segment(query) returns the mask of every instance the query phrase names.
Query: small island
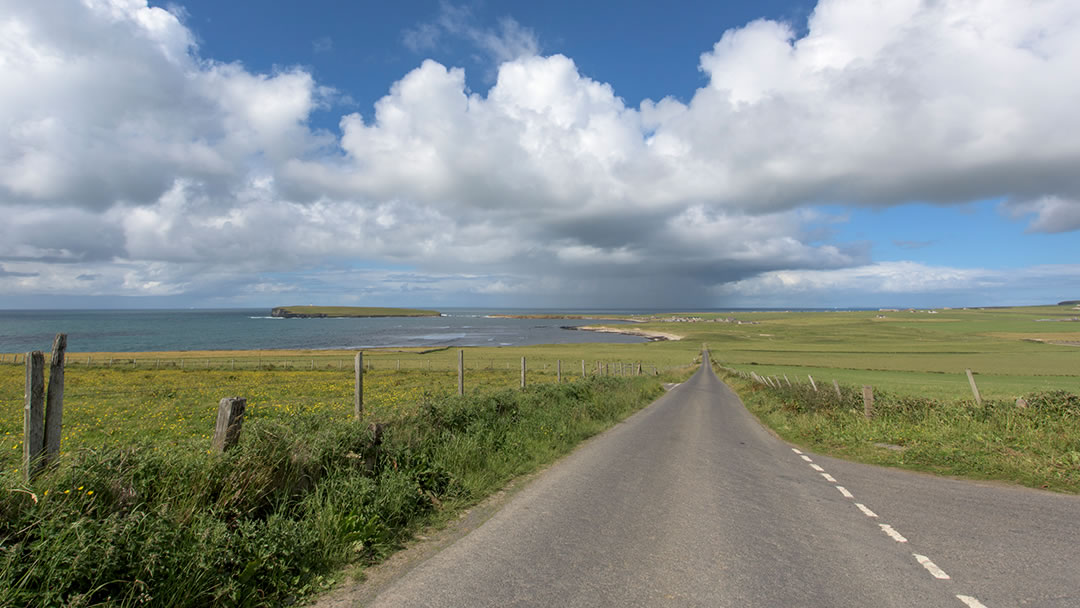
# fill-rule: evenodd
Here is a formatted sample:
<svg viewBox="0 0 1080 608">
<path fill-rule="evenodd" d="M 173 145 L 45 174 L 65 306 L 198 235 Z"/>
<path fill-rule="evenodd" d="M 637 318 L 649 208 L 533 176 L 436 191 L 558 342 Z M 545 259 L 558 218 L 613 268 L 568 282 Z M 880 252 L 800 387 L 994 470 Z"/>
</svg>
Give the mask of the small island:
<svg viewBox="0 0 1080 608">
<path fill-rule="evenodd" d="M 271 317 L 288 318 L 363 318 L 386 317 L 436 317 L 441 316 L 440 311 L 400 308 L 368 307 L 330 306 L 286 306 L 272 308 Z"/>
</svg>

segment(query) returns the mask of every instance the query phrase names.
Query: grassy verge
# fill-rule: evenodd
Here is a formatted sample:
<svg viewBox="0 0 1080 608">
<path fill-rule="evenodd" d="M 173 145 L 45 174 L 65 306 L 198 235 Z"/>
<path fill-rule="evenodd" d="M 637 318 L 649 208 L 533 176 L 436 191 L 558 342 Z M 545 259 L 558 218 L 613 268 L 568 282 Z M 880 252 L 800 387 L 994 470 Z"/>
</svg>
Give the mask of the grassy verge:
<svg viewBox="0 0 1080 608">
<path fill-rule="evenodd" d="M 831 385 L 820 385 L 815 392 L 807 381 L 779 388 L 767 387 L 718 369 L 725 381 L 736 390 L 749 410 L 786 440 L 818 452 L 868 463 L 977 479 L 998 480 L 1069 493 L 1080 493 L 1080 396 L 1060 390 L 1027 394 L 1028 407 L 1020 409 L 1013 400 L 984 400 L 980 407 L 971 400 L 926 398 L 874 390 L 874 416 L 868 420 L 864 415 L 861 388 L 842 385 L 839 399 Z"/>
<path fill-rule="evenodd" d="M 283 605 L 324 587 L 343 563 L 377 559 L 393 549 L 414 529 L 435 515 L 477 501 L 513 477 L 536 469 L 653 400 L 662 389 L 656 378 L 597 377 L 572 383 L 535 385 L 525 390 L 500 390 L 463 396 L 427 396 L 389 419 L 380 436 L 366 423 L 328 416 L 323 411 L 298 411 L 286 417 L 254 417 L 245 427 L 239 447 L 221 456 L 207 453 L 204 437 L 177 437 L 167 450 L 153 444 L 73 450 L 62 457 L 58 467 L 27 487 L 10 468 L 2 474 L 6 491 L 0 498 L 0 605 L 132 606 Z"/>
</svg>

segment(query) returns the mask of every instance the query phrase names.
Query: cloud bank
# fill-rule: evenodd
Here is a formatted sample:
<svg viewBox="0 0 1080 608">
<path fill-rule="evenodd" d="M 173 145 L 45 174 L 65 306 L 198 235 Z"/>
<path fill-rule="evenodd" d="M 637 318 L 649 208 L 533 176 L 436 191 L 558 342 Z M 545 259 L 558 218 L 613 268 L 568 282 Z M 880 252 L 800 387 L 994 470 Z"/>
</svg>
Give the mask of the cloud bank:
<svg viewBox="0 0 1080 608">
<path fill-rule="evenodd" d="M 491 87 L 480 94 L 467 89 L 463 69 L 426 60 L 395 83 L 370 112 L 343 115 L 339 135 L 313 130 L 308 120 L 314 110 L 331 108 L 337 94 L 299 66 L 263 73 L 200 56 L 193 33 L 173 14 L 139 0 L 4 3 L 0 16 L 0 89 L 17 93 L 0 96 L 0 211 L 9 220 L 0 227 L 0 288 L 6 294 L 235 295 L 238 301 L 298 290 L 342 298 L 416 296 L 435 302 L 449 294 L 516 296 L 520 301 L 635 302 L 658 305 L 708 301 L 784 283 L 786 275 L 843 283 L 863 269 L 879 271 L 866 244 L 835 242 L 819 204 L 886 206 L 916 201 L 948 204 L 1000 197 L 1005 212 L 1038 233 L 1080 230 L 1080 117 L 1071 101 L 1080 98 L 1080 4 L 1069 0 L 1017 3 L 1006 0 L 821 0 L 800 38 L 788 24 L 763 19 L 725 32 L 699 59 L 706 82 L 685 104 L 671 97 L 628 107 L 612 85 L 590 79 L 562 54 L 540 55 L 536 35 L 508 18 L 495 30 L 480 30 L 447 5 L 440 17 L 405 33 L 405 44 L 423 52 L 447 34 L 469 38 L 498 64 Z M 945 269 L 920 268 L 918 272 L 962 285 L 966 278 Z M 865 289 L 889 293 L 888 283 L 870 283 Z M 406 268 L 402 275 L 358 268 Z"/>
</svg>

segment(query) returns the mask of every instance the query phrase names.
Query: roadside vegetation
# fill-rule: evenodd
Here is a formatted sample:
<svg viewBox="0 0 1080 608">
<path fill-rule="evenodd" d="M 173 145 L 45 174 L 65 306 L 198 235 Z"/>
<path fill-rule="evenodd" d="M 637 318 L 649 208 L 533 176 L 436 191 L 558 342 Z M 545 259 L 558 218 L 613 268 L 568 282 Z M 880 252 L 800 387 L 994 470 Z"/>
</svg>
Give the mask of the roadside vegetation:
<svg viewBox="0 0 1080 608">
<path fill-rule="evenodd" d="M 267 393 L 265 402 L 255 398 L 238 446 L 222 455 L 209 453 L 210 415 L 176 412 L 208 386 L 228 388 L 226 372 L 156 372 L 93 370 L 115 385 L 118 378 L 166 392 L 110 411 L 107 400 L 84 402 L 125 439 L 90 433 L 70 442 L 56 469 L 25 485 L 14 468 L 5 468 L 0 506 L 0 606 L 49 605 L 82 606 L 197 606 L 216 605 L 279 606 L 326 587 L 343 564 L 377 560 L 396 547 L 420 525 L 481 499 L 514 477 L 535 470 L 652 401 L 662 391 L 660 380 L 685 378 L 689 367 L 670 377 L 598 377 L 562 383 L 537 383 L 525 389 L 488 388 L 462 396 L 407 391 L 400 401 L 371 406 L 362 421 L 353 421 L 328 396 L 341 388 L 331 372 L 292 372 L 309 378 L 288 388 L 288 395 L 304 398 L 292 406 L 271 372 L 234 378 Z M 165 415 L 141 428 L 138 419 L 151 402 Z M 428 376 L 419 372 L 386 372 L 387 379 Z M 166 373 L 180 374 L 180 382 L 164 381 Z"/>
<path fill-rule="evenodd" d="M 832 384 L 820 384 L 816 391 L 807 379 L 797 379 L 792 385 L 766 386 L 720 368 L 716 371 L 736 390 L 749 410 L 784 439 L 812 451 L 868 463 L 984 480 L 997 480 L 1068 493 L 1080 493 L 1080 395 L 1063 391 L 1039 391 L 1026 394 L 1021 407 L 1012 399 L 984 399 L 980 406 L 971 398 L 945 399 L 875 390 L 872 417 L 865 417 L 862 386 L 841 385 L 839 398 Z"/>
</svg>

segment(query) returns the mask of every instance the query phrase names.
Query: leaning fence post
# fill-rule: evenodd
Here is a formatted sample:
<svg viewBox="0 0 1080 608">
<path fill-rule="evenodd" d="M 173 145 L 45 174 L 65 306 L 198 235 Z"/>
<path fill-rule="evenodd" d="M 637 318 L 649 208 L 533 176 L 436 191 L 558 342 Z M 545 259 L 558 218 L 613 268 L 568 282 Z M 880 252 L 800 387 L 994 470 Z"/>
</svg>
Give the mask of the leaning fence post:
<svg viewBox="0 0 1080 608">
<path fill-rule="evenodd" d="M 523 356 L 521 360 L 521 387 L 523 390 L 526 386 L 526 357 Z"/>
<path fill-rule="evenodd" d="M 354 417 L 359 420 L 362 414 L 363 406 L 363 352 L 361 351 L 355 355 L 355 366 L 354 409 Z"/>
<path fill-rule="evenodd" d="M 28 481 L 34 478 L 42 466 L 42 455 L 44 448 L 44 360 L 43 353 L 39 351 L 34 351 L 26 354 L 24 359 L 26 368 L 24 414 L 24 440 L 23 461 L 25 476 Z"/>
<path fill-rule="evenodd" d="M 864 385 L 863 388 L 864 412 L 865 418 L 869 419 L 873 417 L 873 413 L 874 399 L 872 386 Z"/>
<path fill-rule="evenodd" d="M 971 369 L 966 369 L 966 374 L 977 405 L 981 407 L 981 397 L 975 380 Z"/>
<path fill-rule="evenodd" d="M 51 357 L 49 382 L 47 392 L 45 410 L 45 425 L 43 442 L 45 450 L 43 465 L 55 458 L 59 453 L 61 443 L 65 362 L 67 338 L 66 334 L 58 333 L 54 340 Z"/>
<path fill-rule="evenodd" d="M 463 353 L 463 349 L 459 349 L 458 356 L 458 395 L 464 395 L 464 372 Z"/>
<path fill-rule="evenodd" d="M 811 375 L 808 374 L 808 377 L 814 391 L 814 392 L 818 392 L 815 381 L 814 380 Z"/>
<path fill-rule="evenodd" d="M 792 387 L 791 381 L 790 381 L 786 375 L 785 373 L 783 376 L 786 383 L 787 383 L 788 387 Z"/>
<path fill-rule="evenodd" d="M 836 395 L 838 399 L 842 399 L 841 391 L 838 383 L 836 379 L 833 379 L 833 384 Z"/>
<path fill-rule="evenodd" d="M 215 428 L 215 432 L 212 442 L 212 449 L 217 452 L 222 453 L 237 444 L 241 431 L 246 405 L 246 398 L 238 397 L 228 397 L 220 399 Z"/>
</svg>

